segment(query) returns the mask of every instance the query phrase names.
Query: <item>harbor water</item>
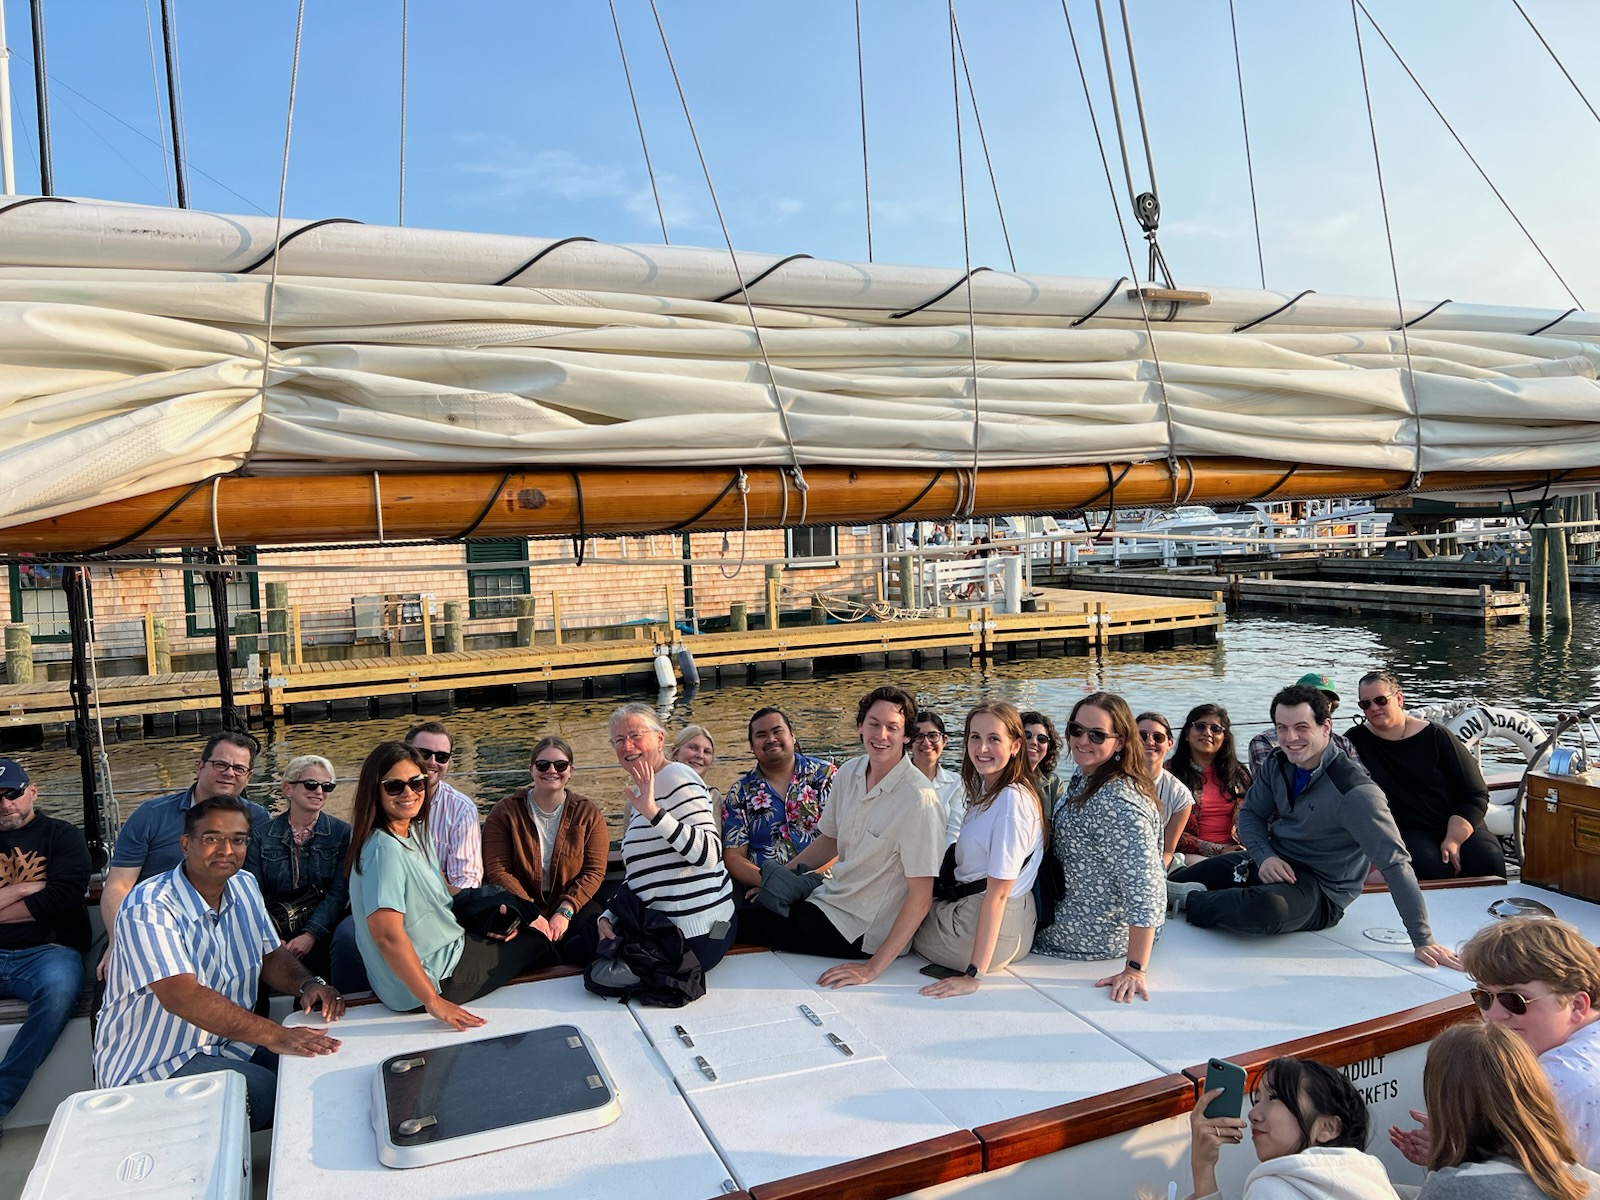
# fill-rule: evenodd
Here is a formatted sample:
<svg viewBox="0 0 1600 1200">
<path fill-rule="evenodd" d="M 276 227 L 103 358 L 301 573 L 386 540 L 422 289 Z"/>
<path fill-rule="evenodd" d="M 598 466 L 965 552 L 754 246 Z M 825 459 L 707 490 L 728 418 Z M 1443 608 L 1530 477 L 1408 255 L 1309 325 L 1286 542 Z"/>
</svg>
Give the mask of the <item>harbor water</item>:
<svg viewBox="0 0 1600 1200">
<path fill-rule="evenodd" d="M 607 741 L 606 717 L 624 699 L 652 703 L 670 730 L 692 721 L 710 729 L 718 752 L 707 782 L 722 790 L 750 765 L 745 729 L 749 715 L 760 706 L 777 705 L 790 715 L 802 750 L 838 759 L 855 752 L 854 707 L 864 692 L 887 682 L 906 687 L 951 726 L 950 765 L 956 766 L 963 715 L 975 703 L 994 699 L 1044 711 L 1061 725 L 1076 699 L 1099 688 L 1122 694 L 1136 710 L 1158 709 L 1176 725 L 1193 704 L 1218 701 L 1230 711 L 1241 753 L 1249 737 L 1267 726 L 1269 698 L 1276 689 L 1310 670 L 1327 673 L 1344 698 L 1334 726 L 1342 731 L 1356 718 L 1356 681 L 1365 671 L 1384 666 L 1401 676 L 1410 706 L 1475 697 L 1494 705 L 1527 710 L 1548 727 L 1557 715 L 1600 700 L 1600 598 L 1577 596 L 1572 631 L 1389 620 L 1249 614 L 1230 619 L 1214 644 L 1151 652 L 1120 651 L 928 669 L 896 668 L 705 688 L 692 695 L 644 693 L 496 704 L 463 702 L 423 713 L 446 722 L 456 746 L 449 779 L 487 811 L 504 794 L 527 783 L 529 750 L 544 733 L 559 733 L 574 747 L 577 768 L 571 785 L 620 820 L 623 780 Z M 320 754 L 331 760 L 343 785 L 327 803 L 330 814 L 347 815 L 360 762 L 377 741 L 400 738 L 417 716 L 279 724 L 265 745 L 249 795 L 273 808 L 281 807 L 281 769 L 296 754 Z M 190 784 L 204 736 L 194 734 L 107 742 L 105 749 L 118 809 L 124 817 L 143 799 Z M 44 811 L 81 823 L 82 805 L 78 754 L 58 739 L 39 747 L 11 750 L 34 776 Z M 1513 747 L 1485 746 L 1485 763 L 1521 764 Z"/>
</svg>

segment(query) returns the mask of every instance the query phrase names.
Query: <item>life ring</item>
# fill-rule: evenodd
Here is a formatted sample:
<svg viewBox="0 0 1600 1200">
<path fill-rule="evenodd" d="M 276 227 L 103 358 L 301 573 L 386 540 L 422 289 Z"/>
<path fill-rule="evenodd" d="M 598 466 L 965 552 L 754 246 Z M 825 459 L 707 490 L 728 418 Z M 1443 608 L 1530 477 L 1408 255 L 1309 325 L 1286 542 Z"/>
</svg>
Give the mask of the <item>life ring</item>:
<svg viewBox="0 0 1600 1200">
<path fill-rule="evenodd" d="M 1536 719 L 1524 711 L 1478 704 L 1464 708 L 1444 723 L 1452 734 L 1476 756 L 1483 741 L 1490 738 L 1506 741 L 1520 749 L 1527 764 L 1533 765 L 1547 739 L 1546 732 Z"/>
</svg>

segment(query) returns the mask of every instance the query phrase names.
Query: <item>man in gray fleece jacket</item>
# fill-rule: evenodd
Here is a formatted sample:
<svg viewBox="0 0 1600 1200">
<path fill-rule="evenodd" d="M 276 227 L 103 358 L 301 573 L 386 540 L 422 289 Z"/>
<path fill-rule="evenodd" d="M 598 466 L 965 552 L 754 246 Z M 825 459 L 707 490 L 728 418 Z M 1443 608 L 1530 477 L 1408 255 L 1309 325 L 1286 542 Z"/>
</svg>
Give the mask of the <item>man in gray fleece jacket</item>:
<svg viewBox="0 0 1600 1200">
<path fill-rule="evenodd" d="M 1422 894 L 1383 792 L 1359 766 L 1332 744 L 1331 712 L 1326 695 L 1313 688 L 1297 684 L 1277 692 L 1270 709 L 1280 744 L 1255 777 L 1238 814 L 1239 839 L 1246 851 L 1209 859 L 1173 877 L 1207 887 L 1184 897 L 1189 924 L 1250 935 L 1324 929 L 1338 923 L 1345 909 L 1361 892 L 1369 861 L 1383 874 L 1421 963 L 1461 968 L 1455 953 L 1434 943 Z"/>
</svg>

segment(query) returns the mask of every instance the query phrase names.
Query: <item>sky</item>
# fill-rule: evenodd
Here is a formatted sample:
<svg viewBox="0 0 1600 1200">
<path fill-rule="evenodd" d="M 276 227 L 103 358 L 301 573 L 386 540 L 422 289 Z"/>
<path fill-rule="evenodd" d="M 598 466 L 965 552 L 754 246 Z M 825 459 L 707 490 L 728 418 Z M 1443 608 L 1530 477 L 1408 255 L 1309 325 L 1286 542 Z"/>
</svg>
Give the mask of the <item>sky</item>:
<svg viewBox="0 0 1600 1200">
<path fill-rule="evenodd" d="M 292 123 L 287 122 L 298 4 L 290 0 L 173 0 L 191 207 L 229 213 L 277 212 L 286 126 L 290 129 L 285 215 L 396 224 L 400 208 L 402 14 L 405 18 L 405 225 L 652 244 L 663 240 L 607 0 L 306 0 Z M 1125 230 L 1141 274 L 1146 253 L 1125 193 L 1093 0 L 1067 0 L 1116 187 L 1112 198 L 1059 0 L 957 0 L 955 10 L 973 86 L 960 85 L 964 159 L 959 159 L 947 0 L 860 0 L 873 260 L 961 268 L 965 227 L 972 264 L 1009 269 L 1001 210 L 1019 271 L 1109 277 L 1130 272 Z M 1364 0 L 1367 8 L 1567 283 L 1545 264 L 1364 17 L 1362 36 L 1400 284 L 1407 297 L 1542 307 L 1600 306 L 1600 124 L 1576 89 L 1600 108 L 1600 12 L 1593 0 L 1521 0 L 1578 87 L 1566 79 L 1510 0 Z M 1127 0 L 1163 212 L 1160 240 L 1178 286 L 1239 286 L 1385 296 L 1394 290 L 1350 0 L 1234 0 L 1261 236 L 1258 261 L 1228 0 Z M 855 0 L 656 0 L 687 105 L 687 120 L 648 0 L 614 0 L 671 243 L 723 246 L 717 204 L 738 249 L 868 260 Z M 55 192 L 155 205 L 172 202 L 158 0 L 44 0 Z M 9 50 L 18 192 L 40 189 L 29 2 L 3 0 Z M 1118 82 L 1139 191 L 1149 186 L 1122 51 Z M 986 166 L 971 97 L 990 153 Z M 706 156 L 703 174 L 688 120 Z"/>
</svg>

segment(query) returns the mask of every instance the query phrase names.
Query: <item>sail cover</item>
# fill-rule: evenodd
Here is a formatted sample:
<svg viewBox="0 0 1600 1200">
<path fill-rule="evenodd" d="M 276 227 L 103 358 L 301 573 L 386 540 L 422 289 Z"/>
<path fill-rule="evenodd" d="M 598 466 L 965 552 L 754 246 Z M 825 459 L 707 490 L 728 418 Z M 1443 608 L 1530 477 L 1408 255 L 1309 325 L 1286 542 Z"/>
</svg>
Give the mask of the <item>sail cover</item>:
<svg viewBox="0 0 1600 1200">
<path fill-rule="evenodd" d="M 1215 288 L 1205 304 L 1140 303 L 1127 281 L 979 272 L 967 285 L 959 272 L 790 258 L 720 251 L 298 222 L 234 216 L 50 198 L 0 208 L 0 528 L 229 473 L 276 474 L 547 465 L 664 466 L 1027 466 L 1235 456 L 1356 469 L 1544 473 L 1600 466 L 1600 315 L 1430 302 L 1404 304 L 1405 336 L 1394 301 Z"/>
</svg>

